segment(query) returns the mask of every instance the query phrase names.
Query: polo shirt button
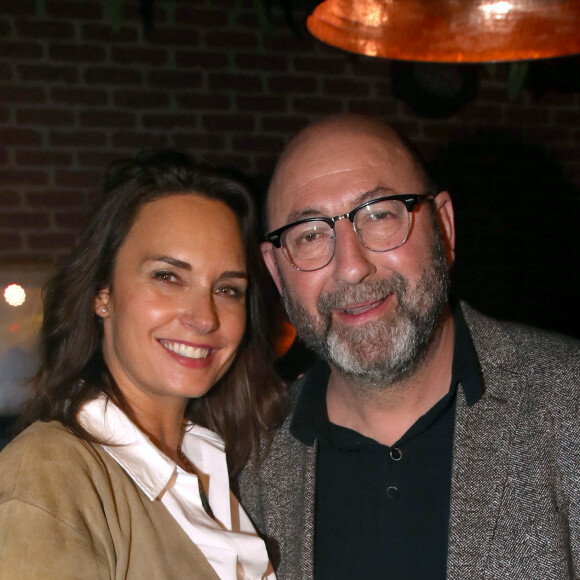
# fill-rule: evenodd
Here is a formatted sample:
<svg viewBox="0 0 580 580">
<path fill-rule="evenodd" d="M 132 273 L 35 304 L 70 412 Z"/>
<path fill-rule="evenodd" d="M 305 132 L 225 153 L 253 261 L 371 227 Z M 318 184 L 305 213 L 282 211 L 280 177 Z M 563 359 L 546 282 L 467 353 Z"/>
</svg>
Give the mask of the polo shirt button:
<svg viewBox="0 0 580 580">
<path fill-rule="evenodd" d="M 402 451 L 398 448 L 394 448 L 390 450 L 390 456 L 393 461 L 398 461 L 402 459 Z"/>
<path fill-rule="evenodd" d="M 387 488 L 386 493 L 388 498 L 393 499 L 397 497 L 399 493 L 399 491 L 397 487 L 393 485 L 392 485 Z"/>
</svg>

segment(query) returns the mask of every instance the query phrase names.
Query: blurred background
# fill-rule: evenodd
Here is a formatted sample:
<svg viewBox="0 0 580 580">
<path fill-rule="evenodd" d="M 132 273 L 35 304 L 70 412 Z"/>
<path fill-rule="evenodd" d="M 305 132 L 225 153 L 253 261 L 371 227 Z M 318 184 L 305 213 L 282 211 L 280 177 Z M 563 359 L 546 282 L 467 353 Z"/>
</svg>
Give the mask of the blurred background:
<svg viewBox="0 0 580 580">
<path fill-rule="evenodd" d="M 9 285 L 20 284 L 30 300 L 13 306 L 5 298 L 0 309 L 0 429 L 17 413 L 21 384 L 34 367 L 34 336 L 40 320 L 39 290 L 55 264 L 67 253 L 82 230 L 107 165 L 112 159 L 159 147 L 178 147 L 241 176 L 251 184 L 260 203 L 279 152 L 295 132 L 320 115 L 347 111 L 373 114 L 393 124 L 414 142 L 430 164 L 438 184 L 451 192 L 456 207 L 457 261 L 453 274 L 456 293 L 489 315 L 519 321 L 580 337 L 580 210 L 580 59 L 576 56 L 532 62 L 523 73 L 509 64 L 446 64 L 393 61 L 344 52 L 315 40 L 305 29 L 304 18 L 314 5 L 306 0 L 144 0 L 3 0 L 0 9 L 0 277 L 3 295 Z M 290 377 L 308 363 L 308 355 L 296 346 L 280 367 Z"/>
</svg>

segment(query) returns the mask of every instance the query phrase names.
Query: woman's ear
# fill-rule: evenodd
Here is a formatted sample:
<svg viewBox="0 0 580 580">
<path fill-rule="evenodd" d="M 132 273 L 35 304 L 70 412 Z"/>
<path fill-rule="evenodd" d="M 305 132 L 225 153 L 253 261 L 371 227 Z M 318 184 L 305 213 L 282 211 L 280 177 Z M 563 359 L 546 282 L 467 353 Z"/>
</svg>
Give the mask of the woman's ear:
<svg viewBox="0 0 580 580">
<path fill-rule="evenodd" d="M 94 309 L 96 315 L 102 318 L 107 318 L 109 314 L 108 303 L 109 305 L 110 295 L 109 289 L 108 287 L 99 291 L 99 293 L 95 296 L 94 301 Z"/>
</svg>

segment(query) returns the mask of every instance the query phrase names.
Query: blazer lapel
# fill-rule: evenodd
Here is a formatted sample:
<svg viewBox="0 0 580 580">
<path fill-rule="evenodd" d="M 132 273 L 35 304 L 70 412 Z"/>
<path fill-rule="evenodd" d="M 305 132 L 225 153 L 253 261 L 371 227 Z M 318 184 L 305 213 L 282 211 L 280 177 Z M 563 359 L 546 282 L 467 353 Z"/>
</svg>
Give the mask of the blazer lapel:
<svg viewBox="0 0 580 580">
<path fill-rule="evenodd" d="M 521 376 L 513 367 L 517 359 L 513 344 L 507 338 L 499 325 L 481 317 L 474 312 L 464 308 L 466 319 L 471 332 L 483 373 L 484 392 L 480 400 L 470 407 L 466 403 L 462 389 L 458 389 L 452 474 L 447 579 L 481 579 L 485 577 L 485 570 L 508 476 L 511 449 L 524 387 Z"/>
</svg>

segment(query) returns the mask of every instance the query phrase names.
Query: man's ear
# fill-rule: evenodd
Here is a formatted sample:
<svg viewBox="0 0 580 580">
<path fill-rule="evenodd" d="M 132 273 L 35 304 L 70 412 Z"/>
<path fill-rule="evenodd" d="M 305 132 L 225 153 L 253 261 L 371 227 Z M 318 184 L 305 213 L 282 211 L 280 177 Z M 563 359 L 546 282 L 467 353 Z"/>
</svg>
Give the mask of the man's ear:
<svg viewBox="0 0 580 580">
<path fill-rule="evenodd" d="M 435 201 L 439 225 L 447 251 L 447 258 L 450 265 L 455 261 L 455 236 L 454 213 L 452 201 L 450 195 L 447 191 L 442 191 L 436 196 Z"/>
<path fill-rule="evenodd" d="M 99 291 L 99 293 L 95 296 L 94 301 L 94 310 L 96 315 L 102 318 L 107 318 L 109 315 L 109 310 L 108 306 L 110 299 L 110 291 L 108 287 Z"/>
<path fill-rule="evenodd" d="M 261 250 L 264 261 L 280 294 L 283 294 L 278 270 L 274 253 L 275 249 L 272 243 L 268 242 L 261 242 Z"/>
</svg>

